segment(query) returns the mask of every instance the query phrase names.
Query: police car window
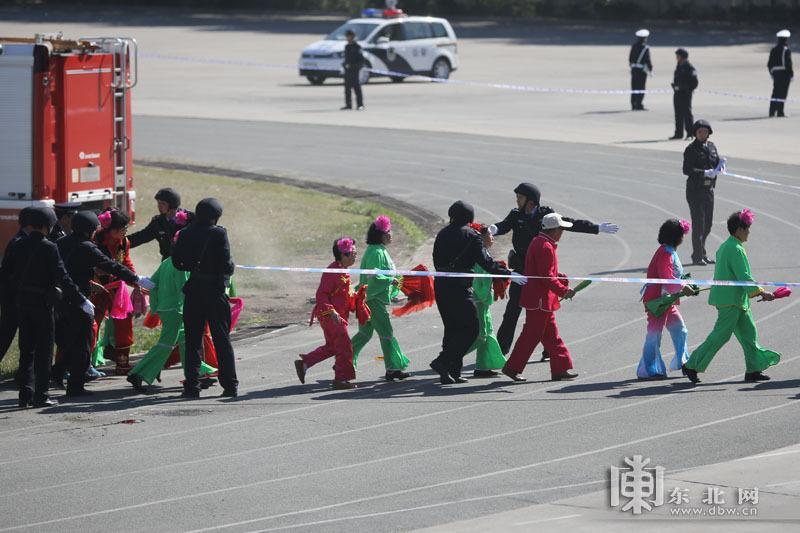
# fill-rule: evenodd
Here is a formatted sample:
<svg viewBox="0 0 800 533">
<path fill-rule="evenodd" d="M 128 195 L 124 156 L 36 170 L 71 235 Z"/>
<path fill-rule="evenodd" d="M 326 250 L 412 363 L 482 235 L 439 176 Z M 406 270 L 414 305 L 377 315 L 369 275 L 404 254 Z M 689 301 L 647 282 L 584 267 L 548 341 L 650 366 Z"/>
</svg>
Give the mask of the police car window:
<svg viewBox="0 0 800 533">
<path fill-rule="evenodd" d="M 387 37 L 391 41 L 400 41 L 404 40 L 404 34 L 403 29 L 401 24 L 390 24 L 383 27 L 376 35 L 373 41 L 376 42 L 379 37 Z"/>
<path fill-rule="evenodd" d="M 354 23 L 348 22 L 338 28 L 326 37 L 326 40 L 333 40 L 342 41 L 346 40 L 345 34 L 348 30 L 352 30 L 355 34 L 357 40 L 363 40 L 367 38 L 378 25 L 377 23 Z"/>
<path fill-rule="evenodd" d="M 434 37 L 438 38 L 449 37 L 446 29 L 442 23 L 433 23 L 431 24 Z"/>
<path fill-rule="evenodd" d="M 432 38 L 433 36 L 430 25 L 423 22 L 407 22 L 405 24 L 406 40 L 423 39 Z"/>
</svg>

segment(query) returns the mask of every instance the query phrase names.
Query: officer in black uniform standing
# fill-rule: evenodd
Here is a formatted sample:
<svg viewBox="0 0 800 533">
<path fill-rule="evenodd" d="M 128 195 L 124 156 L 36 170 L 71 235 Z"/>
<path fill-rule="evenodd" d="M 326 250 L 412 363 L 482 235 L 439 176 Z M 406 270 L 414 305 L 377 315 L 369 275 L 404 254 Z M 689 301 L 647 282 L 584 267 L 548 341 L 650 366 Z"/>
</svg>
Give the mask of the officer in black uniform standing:
<svg viewBox="0 0 800 533">
<path fill-rule="evenodd" d="M 24 207 L 18 214 L 19 229 L 6 246 L 0 270 L 0 362 L 4 358 L 17 333 L 18 327 L 18 322 L 16 306 L 16 287 L 12 279 L 10 266 L 7 266 L 7 261 L 13 257 L 13 249 L 22 238 L 26 237 L 31 230 L 28 217 L 32 207 Z"/>
<path fill-rule="evenodd" d="M 468 381 L 461 377 L 463 358 L 478 335 L 479 325 L 472 287 L 473 278 L 450 278 L 437 276 L 434 281 L 436 303 L 444 326 L 442 349 L 438 357 L 429 364 L 440 376 L 440 384 L 462 383 Z M 437 234 L 433 250 L 433 261 L 437 272 L 471 272 L 476 263 L 489 273 L 513 275 L 512 282 L 525 284 L 526 279 L 522 275 L 513 273 L 496 262 L 488 253 L 478 232 L 467 225 L 474 220 L 474 209 L 470 204 L 458 200 L 449 209 L 450 223 Z"/>
<path fill-rule="evenodd" d="M 692 262 L 696 265 L 705 265 L 715 263 L 707 255 L 705 245 L 713 222 L 714 192 L 717 176 L 725 171 L 725 158 L 721 159 L 715 145 L 707 139 L 713 132 L 710 123 L 704 120 L 699 120 L 692 126 L 692 133 L 695 138 L 691 144 L 684 150 L 683 173 L 687 176 L 686 189 L 686 197 L 690 208 L 692 228 Z"/>
<path fill-rule="evenodd" d="M 154 284 L 146 277 L 140 277 L 123 265 L 113 260 L 103 253 L 91 239 L 100 224 L 97 215 L 91 211 L 81 211 L 74 215 L 72 221 L 72 233 L 57 242 L 58 249 L 68 273 L 79 289 L 84 297 L 89 298 L 91 293 L 91 283 L 97 269 L 133 285 L 138 285 L 147 290 L 154 288 Z M 53 368 L 51 373 L 54 381 L 63 382 L 64 371 L 68 369 L 70 373 L 66 391 L 67 396 L 81 396 L 91 394 L 84 388 L 86 371 L 89 367 L 93 336 L 93 325 L 94 317 L 81 312 L 74 303 L 66 300 L 58 303 L 57 322 L 62 358 Z"/>
<path fill-rule="evenodd" d="M 52 242 L 56 242 L 61 238 L 71 233 L 71 222 L 72 218 L 78 211 L 83 204 L 80 202 L 64 202 L 54 204 L 54 209 L 57 219 L 56 223 L 47 238 Z"/>
<path fill-rule="evenodd" d="M 198 398 L 201 388 L 199 377 L 203 334 L 206 322 L 208 323 L 219 363 L 219 382 L 224 388 L 222 397 L 237 397 L 238 389 L 234 355 L 229 336 L 231 324 L 231 310 L 225 290 L 234 269 L 226 229 L 216 224 L 224 211 L 220 202 L 212 197 L 199 201 L 195 210 L 195 222 L 181 230 L 174 245 L 171 258 L 176 268 L 190 272 L 190 277 L 183 289 L 185 296 L 183 317 L 186 340 L 184 398 Z"/>
<path fill-rule="evenodd" d="M 489 227 L 489 231 L 494 235 L 503 235 L 512 232 L 512 242 L 513 248 L 509 255 L 509 268 L 522 275 L 525 269 L 524 263 L 528 247 L 535 236 L 542 232 L 541 222 L 545 215 L 554 212 L 550 207 L 540 205 L 540 190 L 532 183 L 521 183 L 514 190 L 518 207 L 511 210 L 504 220 Z M 521 289 L 517 284 L 512 284 L 509 291 L 509 297 L 502 322 L 497 332 L 497 339 L 503 353 L 507 354 L 511 349 L 521 309 L 519 302 Z M 604 233 L 613 234 L 618 231 L 618 226 L 608 222 L 598 224 L 585 220 L 580 220 L 564 217 L 565 221 L 572 222 L 573 226 L 568 231 L 593 234 Z"/>
<path fill-rule="evenodd" d="M 83 296 L 66 271 L 55 244 L 46 239 L 56 222 L 56 215 L 51 208 L 32 208 L 28 216 L 32 231 L 15 246 L 7 264 L 11 271 L 12 280 L 17 286 L 17 308 L 19 320 L 19 344 L 20 360 L 16 378 L 19 389 L 19 406 L 23 408 L 31 405 L 38 407 L 57 405 L 48 395 L 50 367 L 53 355 L 54 327 L 53 305 L 60 300 L 68 302 L 90 317 L 94 317 L 94 306 Z"/>
<path fill-rule="evenodd" d="M 677 64 L 672 85 L 674 92 L 673 100 L 675 117 L 675 132 L 670 140 L 682 139 L 684 130 L 685 130 L 687 139 L 692 136 L 691 129 L 693 124 L 692 105 L 692 99 L 693 91 L 698 87 L 698 81 L 697 72 L 688 60 L 689 53 L 684 48 L 680 48 L 675 51 Z"/>
<path fill-rule="evenodd" d="M 180 209 L 181 198 L 178 192 L 171 188 L 162 188 L 156 193 L 155 198 L 157 202 L 158 214 L 153 217 L 145 228 L 128 236 L 131 249 L 155 240 L 158 242 L 162 261 L 170 256 L 174 236 L 180 228 L 175 218 Z M 193 221 L 194 214 L 186 210 L 187 224 Z"/>
<path fill-rule="evenodd" d="M 344 73 L 345 105 L 340 109 L 345 110 L 352 110 L 352 98 L 351 91 L 355 92 L 357 110 L 364 110 L 362 89 L 360 82 L 360 72 L 364 62 L 362 51 L 360 45 L 356 43 L 355 34 L 352 30 L 347 30 L 345 34 L 348 43 L 345 47 L 344 52 L 344 63 L 343 61 Z"/>
<path fill-rule="evenodd" d="M 646 86 L 646 82 L 648 75 L 652 74 L 653 69 L 650 57 L 650 52 L 647 40 L 651 32 L 646 29 L 640 29 L 635 34 L 637 39 L 632 46 L 629 55 L 629 61 L 631 72 L 631 89 L 635 91 L 644 91 Z M 641 111 L 645 110 L 643 105 L 644 93 L 631 93 L 631 102 L 632 110 L 637 111 Z"/>
<path fill-rule="evenodd" d="M 793 69 L 791 56 L 791 52 L 788 45 L 788 40 L 791 34 L 788 28 L 777 32 L 778 43 L 771 50 L 768 62 L 768 69 L 773 80 L 773 88 L 769 110 L 769 116 L 772 117 L 776 116 L 781 117 L 785 117 L 784 108 L 785 100 L 788 95 L 788 91 L 790 83 L 793 78 Z"/>
</svg>

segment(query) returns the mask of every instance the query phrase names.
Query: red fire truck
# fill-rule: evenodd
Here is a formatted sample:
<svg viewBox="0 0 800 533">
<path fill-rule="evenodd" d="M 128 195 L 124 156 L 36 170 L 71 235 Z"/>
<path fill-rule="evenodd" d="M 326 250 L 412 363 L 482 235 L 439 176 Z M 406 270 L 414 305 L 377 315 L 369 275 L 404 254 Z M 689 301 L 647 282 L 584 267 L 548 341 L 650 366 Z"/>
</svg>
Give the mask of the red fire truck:
<svg viewBox="0 0 800 533">
<path fill-rule="evenodd" d="M 113 206 L 134 217 L 136 195 L 133 186 L 131 137 L 131 89 L 137 84 L 137 45 L 135 39 L 120 37 L 83 38 L 68 41 L 59 35 L 37 35 L 33 38 L 0 38 L 0 252 L 17 229 L 17 214 L 24 206 L 49 205 L 59 202 L 81 201 L 85 209 L 98 209 Z"/>
</svg>

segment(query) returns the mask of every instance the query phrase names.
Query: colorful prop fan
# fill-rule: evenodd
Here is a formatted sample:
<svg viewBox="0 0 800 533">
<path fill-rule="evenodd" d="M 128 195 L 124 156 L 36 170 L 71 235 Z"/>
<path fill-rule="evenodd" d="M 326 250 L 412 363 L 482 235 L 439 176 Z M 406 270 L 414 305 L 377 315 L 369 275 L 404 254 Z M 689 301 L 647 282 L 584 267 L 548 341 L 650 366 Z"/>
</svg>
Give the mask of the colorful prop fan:
<svg viewBox="0 0 800 533">
<path fill-rule="evenodd" d="M 145 317 L 143 321 L 143 326 L 149 329 L 154 329 L 160 326 L 161 322 L 160 318 L 157 313 L 148 312 Z"/>
<path fill-rule="evenodd" d="M 403 278 L 403 282 L 401 286 L 401 290 L 408 298 L 407 302 L 403 306 L 392 311 L 393 316 L 399 317 L 428 308 L 435 303 L 435 298 L 433 278 L 429 276 L 408 276 Z M 414 271 L 422 271 L 427 272 L 428 270 L 424 265 L 420 264 L 413 268 Z"/>
<path fill-rule="evenodd" d="M 354 296 L 353 307 L 360 326 L 366 324 L 371 319 L 371 311 L 366 302 L 366 285 L 362 285 Z"/>
<path fill-rule="evenodd" d="M 784 287 L 780 287 L 773 292 L 773 294 L 776 299 L 783 298 L 790 296 L 792 293 L 791 289 L 788 287 L 782 286 Z"/>
<path fill-rule="evenodd" d="M 229 303 L 231 307 L 231 330 L 234 328 L 244 307 L 244 303 L 242 298 L 238 297 L 229 297 Z"/>
<path fill-rule="evenodd" d="M 493 278 L 492 285 L 493 292 L 494 296 L 494 301 L 506 298 L 508 289 L 511 283 L 510 278 Z M 502 265 L 504 268 L 508 268 L 506 262 L 501 260 L 497 262 Z"/>
</svg>

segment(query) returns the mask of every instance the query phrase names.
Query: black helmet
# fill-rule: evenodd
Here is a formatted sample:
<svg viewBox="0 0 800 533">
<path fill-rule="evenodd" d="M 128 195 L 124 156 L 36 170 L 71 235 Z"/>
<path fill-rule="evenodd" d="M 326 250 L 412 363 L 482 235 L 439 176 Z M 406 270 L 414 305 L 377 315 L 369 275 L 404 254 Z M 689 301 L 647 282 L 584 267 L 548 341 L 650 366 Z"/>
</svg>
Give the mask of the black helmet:
<svg viewBox="0 0 800 533">
<path fill-rule="evenodd" d="M 515 193 L 525 196 L 528 200 L 532 201 L 537 205 L 539 205 L 540 199 L 541 194 L 538 188 L 534 185 L 530 183 L 525 182 L 518 185 L 514 190 Z"/>
<path fill-rule="evenodd" d="M 33 207 L 29 206 L 25 206 L 27 207 L 22 208 L 18 214 L 18 223 L 20 227 L 24 227 L 30 224 L 30 219 L 29 215 Z"/>
<path fill-rule="evenodd" d="M 683 48 L 678 48 L 675 52 L 675 54 L 685 59 L 689 57 L 689 54 L 687 50 Z"/>
<path fill-rule="evenodd" d="M 458 200 L 451 205 L 448 211 L 448 215 L 453 223 L 459 225 L 465 225 L 474 221 L 474 209 L 472 205 L 466 202 Z"/>
<path fill-rule="evenodd" d="M 198 222 L 208 224 L 219 219 L 222 216 L 223 210 L 222 204 L 215 198 L 206 198 L 198 202 L 195 210 L 195 214 Z"/>
<path fill-rule="evenodd" d="M 100 223 L 96 214 L 92 211 L 80 211 L 74 215 L 72 219 L 72 229 L 74 232 L 86 237 L 90 237 L 95 230 L 99 227 Z"/>
<path fill-rule="evenodd" d="M 180 206 L 181 202 L 181 198 L 177 191 L 171 188 L 167 187 L 161 189 L 156 193 L 154 199 L 166 202 L 171 209 L 176 209 Z"/>
<path fill-rule="evenodd" d="M 34 207 L 27 213 L 27 220 L 29 224 L 35 228 L 47 227 L 51 228 L 56 224 L 57 220 L 54 210 L 49 207 Z"/>
<path fill-rule="evenodd" d="M 703 119 L 698 119 L 693 125 L 691 130 L 693 135 L 694 135 L 699 128 L 703 127 L 708 129 L 710 134 L 714 133 L 709 122 Z"/>
</svg>

